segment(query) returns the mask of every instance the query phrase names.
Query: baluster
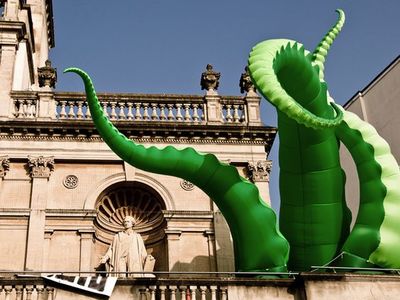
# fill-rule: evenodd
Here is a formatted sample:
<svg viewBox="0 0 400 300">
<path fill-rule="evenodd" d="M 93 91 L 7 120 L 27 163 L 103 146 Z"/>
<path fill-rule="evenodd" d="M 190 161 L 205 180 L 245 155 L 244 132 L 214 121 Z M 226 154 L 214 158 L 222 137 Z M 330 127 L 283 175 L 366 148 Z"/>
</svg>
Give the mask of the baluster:
<svg viewBox="0 0 400 300">
<path fill-rule="evenodd" d="M 165 104 L 161 104 L 159 105 L 160 107 L 160 119 L 161 121 L 165 121 L 167 118 L 165 114 L 165 109 L 164 111 L 165 107 Z"/>
<path fill-rule="evenodd" d="M 110 116 L 110 120 L 115 120 L 117 119 L 116 108 L 117 102 L 111 101 L 110 103 L 111 107 Z"/>
<path fill-rule="evenodd" d="M 170 300 L 176 300 L 176 296 L 177 286 L 169 286 L 170 294 Z"/>
<path fill-rule="evenodd" d="M 149 104 L 147 103 L 143 103 L 143 118 L 144 120 L 148 120 L 150 119 L 148 109 Z"/>
<path fill-rule="evenodd" d="M 146 288 L 142 288 L 140 289 L 139 290 L 140 296 L 140 300 L 147 300 L 147 290 Z"/>
<path fill-rule="evenodd" d="M 198 122 L 199 120 L 198 109 L 199 105 L 197 104 L 193 104 L 193 120 L 194 122 Z"/>
<path fill-rule="evenodd" d="M 107 109 L 108 107 L 108 102 L 104 101 L 103 103 L 102 101 L 103 110 L 103 112 L 108 118 L 109 116 Z"/>
<path fill-rule="evenodd" d="M 54 288 L 50 287 L 46 287 L 47 293 L 47 300 L 53 300 L 54 296 Z"/>
<path fill-rule="evenodd" d="M 174 118 L 173 111 L 173 104 L 167 104 L 168 109 L 168 113 L 167 117 L 169 121 L 170 121 L 174 120 L 175 116 Z"/>
<path fill-rule="evenodd" d="M 176 105 L 177 112 L 176 113 L 176 120 L 178 121 L 182 121 L 183 119 L 183 117 L 181 111 L 182 104 L 178 103 Z"/>
<path fill-rule="evenodd" d="M 217 290 L 217 286 L 210 286 L 211 294 L 211 300 L 217 300 L 216 293 Z"/>
<path fill-rule="evenodd" d="M 44 290 L 44 286 L 40 285 L 38 285 L 36 286 L 37 296 L 37 300 L 42 300 L 43 298 Z"/>
<path fill-rule="evenodd" d="M 70 101 L 68 102 L 69 108 L 68 117 L 69 119 L 73 119 L 75 118 L 74 105 L 74 101 Z"/>
<path fill-rule="evenodd" d="M 119 102 L 118 105 L 119 105 L 119 109 L 118 118 L 119 120 L 123 120 L 126 119 L 125 110 L 125 103 L 123 102 Z"/>
<path fill-rule="evenodd" d="M 12 289 L 13 289 L 12 286 L 6 286 L 4 287 L 5 295 L 5 300 L 10 300 Z"/>
<path fill-rule="evenodd" d="M 18 300 L 22 300 L 23 298 L 23 286 L 15 286 L 16 296 L 16 298 L 14 299 Z"/>
<path fill-rule="evenodd" d="M 87 102 L 86 103 L 86 111 L 85 118 L 87 119 L 91 119 L 91 114 L 90 109 Z"/>
<path fill-rule="evenodd" d="M 185 286 L 181 286 L 179 287 L 180 293 L 180 298 L 181 300 L 185 300 L 186 298 L 186 293 L 187 287 Z"/>
<path fill-rule="evenodd" d="M 201 111 L 201 116 L 199 116 L 200 120 L 201 121 L 205 121 L 204 105 L 205 104 L 200 104 L 199 107 Z"/>
<path fill-rule="evenodd" d="M 60 105 L 61 107 L 59 115 L 60 120 L 61 119 L 65 119 L 67 115 L 66 112 L 66 107 L 67 101 L 60 101 Z"/>
<path fill-rule="evenodd" d="M 83 119 L 84 115 L 83 114 L 83 102 L 82 100 L 78 100 L 77 103 L 78 108 L 77 109 L 77 114 L 76 112 L 77 119 Z"/>
<path fill-rule="evenodd" d="M 154 285 L 150 286 L 149 285 L 150 294 L 150 298 L 151 300 L 155 300 L 156 288 L 156 286 Z"/>
<path fill-rule="evenodd" d="M 132 120 L 133 118 L 133 112 L 132 114 L 133 107 L 133 103 L 129 102 L 127 104 L 128 109 L 127 107 L 127 114 L 126 116 L 128 120 Z"/>
<path fill-rule="evenodd" d="M 227 287 L 220 287 L 221 293 L 221 300 L 227 300 Z"/>
<path fill-rule="evenodd" d="M 196 294 L 197 286 L 190 286 L 189 289 L 190 287 L 191 295 L 191 300 L 196 300 Z"/>
<path fill-rule="evenodd" d="M 26 298 L 24 299 L 28 300 L 32 300 L 32 298 L 33 286 L 26 286 L 25 288 L 26 294 Z"/>
<path fill-rule="evenodd" d="M 19 105 L 18 109 L 17 118 L 24 117 L 25 113 L 24 112 L 24 100 L 17 100 Z"/>
<path fill-rule="evenodd" d="M 166 286 L 162 285 L 159 286 L 160 294 L 160 300 L 166 300 L 165 296 L 165 292 L 167 288 Z"/>
<path fill-rule="evenodd" d="M 201 298 L 201 300 L 206 300 L 206 296 L 207 286 L 200 286 Z"/>
<path fill-rule="evenodd" d="M 152 109 L 151 119 L 154 120 L 158 120 L 157 109 L 157 105 L 156 103 L 152 103 L 151 105 Z"/>
<path fill-rule="evenodd" d="M 226 111 L 225 121 L 228 122 L 232 122 L 232 115 L 231 113 L 232 105 L 225 105 Z"/>
<path fill-rule="evenodd" d="M 184 104 L 183 103 L 184 109 L 184 121 L 186 122 L 190 122 L 191 119 L 190 114 L 190 104 L 186 104 L 188 103 Z"/>
<path fill-rule="evenodd" d="M 29 118 L 33 118 L 32 100 L 26 100 L 26 110 L 25 117 Z"/>
<path fill-rule="evenodd" d="M 246 122 L 246 114 L 245 109 L 243 105 L 241 105 L 239 106 L 239 110 L 240 110 L 242 114 L 240 120 L 240 122 Z"/>
<path fill-rule="evenodd" d="M 236 123 L 240 122 L 240 119 L 238 111 L 239 109 L 239 105 L 233 105 L 234 109 L 233 121 Z"/>
<path fill-rule="evenodd" d="M 141 103 L 135 103 L 136 109 L 135 116 L 135 120 L 141 120 L 142 118 L 140 109 L 141 107 Z"/>
</svg>

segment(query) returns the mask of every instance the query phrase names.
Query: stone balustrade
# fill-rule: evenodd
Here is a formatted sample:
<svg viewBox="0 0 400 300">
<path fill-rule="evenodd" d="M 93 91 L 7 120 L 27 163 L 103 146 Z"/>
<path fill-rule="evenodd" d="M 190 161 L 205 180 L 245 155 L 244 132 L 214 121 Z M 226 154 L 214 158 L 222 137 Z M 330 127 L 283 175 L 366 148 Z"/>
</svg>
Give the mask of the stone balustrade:
<svg viewBox="0 0 400 300">
<path fill-rule="evenodd" d="M 17 280 L 15 285 L 4 285 L 0 286 L 0 299 L 9 300 L 54 300 L 54 288 L 43 285 L 35 285 L 33 281 L 32 284 L 20 284 Z"/>
<path fill-rule="evenodd" d="M 177 95 L 127 94 L 105 94 L 99 93 L 98 97 L 104 112 L 112 121 L 131 122 L 154 122 L 187 123 L 192 125 L 219 124 L 262 125 L 259 115 L 259 97 L 256 107 L 258 112 L 254 113 L 254 94 L 250 98 L 238 96 L 215 96 Z M 90 114 L 84 93 L 61 92 L 12 91 L 11 96 L 13 103 L 10 118 L 21 119 L 33 119 L 52 121 L 83 121 L 92 119 Z"/>
<path fill-rule="evenodd" d="M 228 300 L 228 290 L 226 286 L 214 285 L 168 285 L 160 284 L 158 285 L 150 285 L 146 287 L 139 289 L 140 295 L 140 300 L 153 300 L 157 299 L 164 300 L 168 299 L 171 300 L 184 300 L 188 299 L 193 300 L 199 299 L 197 300 Z"/>
</svg>

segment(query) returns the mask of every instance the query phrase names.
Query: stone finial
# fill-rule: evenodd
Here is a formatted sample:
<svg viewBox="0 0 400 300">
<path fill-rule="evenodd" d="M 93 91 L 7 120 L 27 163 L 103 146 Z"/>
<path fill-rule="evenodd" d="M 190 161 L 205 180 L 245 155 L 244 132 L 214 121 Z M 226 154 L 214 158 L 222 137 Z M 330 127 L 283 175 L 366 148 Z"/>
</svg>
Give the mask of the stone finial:
<svg viewBox="0 0 400 300">
<path fill-rule="evenodd" d="M 266 161 L 248 162 L 247 171 L 248 171 L 250 180 L 254 182 L 269 182 L 269 175 L 272 168 L 272 161 L 268 160 L 269 161 Z"/>
<path fill-rule="evenodd" d="M 30 175 L 33 178 L 49 178 L 52 171 L 53 172 L 54 170 L 54 165 L 55 165 L 53 156 L 47 157 L 42 156 L 36 157 L 28 156 L 28 164 Z"/>
<path fill-rule="evenodd" d="M 10 164 L 9 157 L 7 156 L 1 156 L 0 159 L 0 178 L 4 178 L 6 174 L 9 170 L 10 167 L 9 162 Z"/>
<path fill-rule="evenodd" d="M 239 86 L 240 86 L 240 92 L 242 93 L 246 92 L 247 93 L 255 93 L 256 91 L 255 85 L 253 83 L 250 76 L 248 66 L 246 66 L 244 70 L 245 70 L 245 72 L 241 74 Z"/>
<path fill-rule="evenodd" d="M 201 89 L 204 90 L 208 91 L 213 90 L 217 90 L 219 85 L 220 72 L 216 72 L 213 70 L 213 66 L 211 64 L 207 64 L 206 69 L 206 71 L 202 73 L 201 80 Z"/>
<path fill-rule="evenodd" d="M 38 68 L 39 87 L 46 87 L 55 88 L 56 80 L 57 82 L 57 73 L 56 68 L 51 67 L 51 62 L 50 60 L 46 60 L 45 65 L 45 67 Z"/>
</svg>

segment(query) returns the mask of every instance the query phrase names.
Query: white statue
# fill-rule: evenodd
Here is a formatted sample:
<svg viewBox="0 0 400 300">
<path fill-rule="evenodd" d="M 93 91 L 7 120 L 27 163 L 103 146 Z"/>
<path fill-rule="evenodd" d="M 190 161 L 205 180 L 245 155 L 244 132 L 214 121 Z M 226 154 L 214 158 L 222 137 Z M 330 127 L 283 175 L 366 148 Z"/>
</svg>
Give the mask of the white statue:
<svg viewBox="0 0 400 300">
<path fill-rule="evenodd" d="M 106 254 L 100 259 L 100 264 L 106 264 L 106 268 L 108 272 L 142 272 L 144 271 L 149 272 L 153 271 L 155 260 L 151 255 L 147 255 L 147 252 L 142 237 L 133 230 L 135 223 L 135 219 L 131 216 L 125 216 L 123 223 L 125 229 L 115 235 L 111 244 Z M 131 277 L 141 277 L 143 274 L 130 274 Z M 121 277 L 126 275 L 121 273 L 116 275 Z"/>
</svg>

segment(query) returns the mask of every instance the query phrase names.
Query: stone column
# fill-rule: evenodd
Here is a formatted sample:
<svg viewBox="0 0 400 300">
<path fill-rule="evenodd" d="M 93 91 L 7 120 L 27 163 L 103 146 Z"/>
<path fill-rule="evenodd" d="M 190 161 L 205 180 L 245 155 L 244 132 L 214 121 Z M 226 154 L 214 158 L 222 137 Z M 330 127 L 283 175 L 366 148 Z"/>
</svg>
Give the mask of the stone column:
<svg viewBox="0 0 400 300">
<path fill-rule="evenodd" d="M 85 272 L 87 272 L 92 271 L 91 264 L 92 253 L 93 239 L 93 235 L 95 231 L 92 229 L 79 229 L 78 231 L 80 235 L 81 239 L 80 244 L 80 271 Z"/>
<path fill-rule="evenodd" d="M 31 209 L 28 226 L 27 247 L 25 266 L 25 270 L 42 270 L 43 266 L 44 234 L 45 224 L 45 212 L 47 203 L 48 191 L 48 180 L 54 168 L 54 157 L 42 157 L 44 156 L 34 157 L 28 156 L 28 165 L 32 182 L 32 186 L 30 208 Z"/>
<path fill-rule="evenodd" d="M 263 200 L 270 205 L 271 203 L 270 199 L 269 186 L 269 178 L 272 166 L 272 161 L 266 160 L 267 161 L 248 162 L 247 171 L 249 179 L 257 186 L 260 192 L 260 195 Z"/>
<path fill-rule="evenodd" d="M 182 232 L 181 230 L 167 229 L 165 229 L 165 233 L 167 237 L 167 246 L 168 252 L 167 256 L 168 260 L 168 270 L 172 270 L 176 262 L 178 262 L 180 254 L 179 247 L 180 235 L 181 237 Z M 176 270 L 174 271 L 178 271 L 180 270 Z"/>
</svg>

